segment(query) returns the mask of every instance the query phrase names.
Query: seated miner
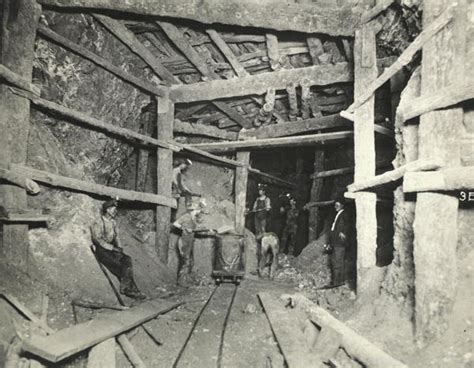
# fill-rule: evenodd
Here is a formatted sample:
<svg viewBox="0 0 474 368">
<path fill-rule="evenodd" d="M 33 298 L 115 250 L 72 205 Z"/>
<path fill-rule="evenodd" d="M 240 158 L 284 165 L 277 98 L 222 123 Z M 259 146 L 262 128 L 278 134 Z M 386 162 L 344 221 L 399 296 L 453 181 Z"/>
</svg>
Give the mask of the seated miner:
<svg viewBox="0 0 474 368">
<path fill-rule="evenodd" d="M 285 225 L 282 233 L 281 242 L 282 251 L 286 254 L 290 254 L 294 255 L 295 248 L 296 242 L 296 234 L 297 234 L 299 210 L 297 207 L 297 203 L 295 198 L 289 193 L 286 196 L 288 200 L 288 206 L 280 208 L 280 213 L 286 213 Z"/>
<path fill-rule="evenodd" d="M 202 221 L 202 212 L 205 204 L 202 200 L 198 203 L 191 203 L 187 208 L 188 212 L 181 216 L 173 223 L 173 227 L 181 231 L 181 233 L 178 239 L 176 248 L 178 259 L 178 275 L 177 284 L 184 285 L 192 281 L 192 271 L 194 264 L 194 241 L 196 233 L 199 233 L 203 235 L 214 235 L 216 231 L 199 226 Z"/>
<path fill-rule="evenodd" d="M 331 257 L 330 261 L 331 265 L 331 273 L 332 275 L 331 286 L 342 286 L 346 281 L 345 264 L 346 250 L 348 250 L 349 244 L 350 218 L 347 211 L 345 211 L 345 201 L 343 196 L 336 198 L 334 206 L 335 206 L 336 213 L 329 232 L 329 244 L 325 245 L 326 250 L 331 253 Z"/>
<path fill-rule="evenodd" d="M 146 298 L 139 290 L 134 280 L 132 264 L 132 260 L 128 255 L 124 254 L 121 244 L 115 219 L 117 212 L 118 201 L 114 200 L 110 200 L 103 203 L 102 208 L 102 214 L 100 219 L 91 226 L 91 235 L 95 253 L 99 262 L 100 262 L 113 274 L 117 277 L 120 282 L 120 293 L 121 293 L 131 298 L 140 299 Z"/>
<path fill-rule="evenodd" d="M 251 212 L 255 213 L 254 217 L 255 231 L 255 235 L 258 241 L 260 239 L 266 231 L 267 218 L 271 210 L 271 202 L 270 198 L 266 196 L 266 185 L 258 183 L 258 196 L 253 205 L 252 211 Z"/>
<path fill-rule="evenodd" d="M 192 161 L 186 158 L 186 160 L 173 169 L 172 191 L 172 195 L 178 202 L 181 196 L 185 198 L 185 205 L 188 206 L 191 202 L 193 196 L 199 196 L 199 194 L 192 192 L 185 184 L 183 179 L 183 175 L 187 172 L 190 166 L 192 165 Z"/>
</svg>

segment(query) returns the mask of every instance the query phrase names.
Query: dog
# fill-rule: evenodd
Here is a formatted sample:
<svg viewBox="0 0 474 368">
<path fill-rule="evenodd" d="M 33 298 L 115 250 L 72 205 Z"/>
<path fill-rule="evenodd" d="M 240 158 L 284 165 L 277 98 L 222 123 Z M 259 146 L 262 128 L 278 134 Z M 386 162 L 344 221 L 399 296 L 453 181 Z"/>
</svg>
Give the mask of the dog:
<svg viewBox="0 0 474 368">
<path fill-rule="evenodd" d="M 278 236 L 272 232 L 265 232 L 261 237 L 257 238 L 258 250 L 257 249 L 259 260 L 258 275 L 262 277 L 265 267 L 269 266 L 269 277 L 273 280 L 278 264 L 278 256 L 280 249 L 280 244 Z"/>
</svg>

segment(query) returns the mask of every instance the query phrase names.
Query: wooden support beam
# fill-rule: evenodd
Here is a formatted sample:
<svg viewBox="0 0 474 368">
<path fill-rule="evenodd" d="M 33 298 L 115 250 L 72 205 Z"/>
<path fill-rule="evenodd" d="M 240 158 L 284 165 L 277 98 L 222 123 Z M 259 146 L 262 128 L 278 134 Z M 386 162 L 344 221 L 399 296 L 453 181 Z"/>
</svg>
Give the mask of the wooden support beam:
<svg viewBox="0 0 474 368">
<path fill-rule="evenodd" d="M 134 368 L 144 368 L 148 367 L 146 365 L 141 358 L 137 353 L 135 349 L 125 334 L 124 334 L 117 336 L 116 339 L 125 354 Z"/>
<path fill-rule="evenodd" d="M 57 113 L 66 118 L 71 119 L 67 122 L 74 123 L 80 123 L 99 131 L 104 132 L 131 142 L 138 143 L 145 146 L 158 147 L 169 149 L 175 152 L 181 151 L 181 148 L 176 144 L 161 140 L 156 139 L 140 134 L 128 129 L 122 128 L 112 124 L 101 121 L 81 112 L 62 106 L 58 104 L 35 96 L 27 92 L 16 89 L 13 89 L 14 93 L 30 100 L 34 105 L 52 112 Z"/>
<path fill-rule="evenodd" d="M 309 84 L 322 86 L 332 84 L 349 82 L 353 80 L 353 75 L 348 63 L 339 63 L 334 65 L 319 65 L 302 68 L 263 73 L 243 78 L 196 83 L 191 85 L 175 86 L 171 87 L 170 94 L 171 99 L 177 102 L 189 102 L 211 100 L 224 98 L 260 94 L 265 93 L 269 87 L 279 90 L 284 89 L 291 83 L 300 83 L 303 79 L 307 80 Z"/>
<path fill-rule="evenodd" d="M 110 338 L 118 335 L 172 310 L 183 304 L 162 300 L 145 301 L 138 306 L 122 311 L 101 314 L 101 316 L 93 320 L 69 327 L 45 337 L 39 336 L 33 336 L 23 341 L 23 350 L 38 356 L 51 362 L 58 362 Z"/>
<path fill-rule="evenodd" d="M 25 189 L 28 193 L 33 194 L 37 194 L 40 192 L 40 188 L 37 183 L 36 183 L 31 179 L 13 172 L 5 168 L 0 168 L 0 179 L 1 179 Z"/>
<path fill-rule="evenodd" d="M 460 85 L 452 85 L 436 90 L 417 98 L 410 100 L 409 102 L 399 106 L 397 110 L 397 117 L 402 121 L 407 121 L 428 112 L 449 107 L 474 98 L 474 81 L 470 80 Z"/>
<path fill-rule="evenodd" d="M 343 168 L 337 169 L 323 171 L 313 174 L 309 177 L 312 179 L 316 179 L 334 176 L 344 175 L 355 172 L 354 171 L 354 167 L 347 167 Z M 389 161 L 383 161 L 376 164 L 376 169 L 378 170 L 383 169 L 388 167 L 392 167 L 392 163 Z"/>
<path fill-rule="evenodd" d="M 2 64 L 0 64 L 0 78 L 10 84 L 16 87 L 27 91 L 39 96 L 41 91 L 40 91 L 39 87 L 34 85 L 27 79 L 23 77 L 12 71 Z"/>
<path fill-rule="evenodd" d="M 289 136 L 304 133 L 308 133 L 326 129 L 330 129 L 342 127 L 350 127 L 351 125 L 343 118 L 338 114 L 321 117 L 317 117 L 293 122 L 286 122 L 258 128 L 259 129 L 241 130 L 238 137 L 245 139 L 256 138 L 260 139 L 269 138 L 273 138 Z"/>
<path fill-rule="evenodd" d="M 319 207 L 308 207 L 308 240 L 309 242 L 313 241 L 317 239 L 319 234 L 318 232 L 319 222 Z M 313 165 L 314 173 L 316 173 L 324 168 L 325 156 L 325 152 L 324 147 L 319 147 L 321 148 L 315 150 L 314 155 L 314 161 Z M 323 179 L 312 180 L 311 186 L 310 197 L 310 201 L 314 202 L 319 201 L 323 185 Z"/>
<path fill-rule="evenodd" d="M 237 152 L 236 156 L 236 160 L 244 166 L 236 168 L 234 190 L 235 196 L 234 200 L 235 204 L 235 228 L 237 233 L 243 235 L 245 230 L 245 222 L 246 200 L 247 195 L 248 173 L 248 168 L 250 164 L 250 152 L 246 151 L 242 152 Z"/>
<path fill-rule="evenodd" d="M 41 215 L 31 215 L 21 214 L 9 213 L 7 217 L 0 216 L 0 223 L 47 223 L 51 220 L 49 216 Z"/>
<path fill-rule="evenodd" d="M 320 357 L 323 362 L 327 363 L 330 359 L 334 357 L 339 349 L 341 344 L 342 338 L 341 334 L 332 328 L 326 325 L 322 327 L 315 344 L 314 349 L 315 353 Z"/>
<path fill-rule="evenodd" d="M 351 113 L 357 108 L 370 98 L 374 94 L 376 90 L 388 81 L 393 76 L 411 61 L 414 55 L 437 33 L 447 25 L 451 21 L 456 4 L 450 6 L 435 20 L 426 27 L 417 37 L 403 52 L 396 61 L 369 85 L 367 85 L 365 89 L 345 111 Z"/>
<path fill-rule="evenodd" d="M 278 47 L 278 39 L 276 35 L 270 33 L 266 33 L 265 35 L 267 51 L 268 58 L 270 62 L 270 66 L 272 70 L 277 70 L 281 68 L 280 59 L 280 55 Z"/>
<path fill-rule="evenodd" d="M 238 150 L 248 150 L 265 149 L 279 147 L 289 147 L 314 145 L 322 142 L 326 142 L 336 140 L 342 140 L 352 138 L 354 134 L 352 131 L 343 131 L 339 132 L 315 134 L 302 136 L 279 138 L 260 139 L 244 141 L 209 143 L 194 144 L 189 146 L 212 152 L 230 152 Z"/>
<path fill-rule="evenodd" d="M 269 174 L 260 171 L 260 170 L 253 168 L 249 167 L 248 170 L 250 174 L 253 174 L 259 176 L 261 181 L 270 184 L 274 184 L 274 185 L 287 188 L 292 189 L 296 188 L 296 184 L 279 178 Z"/>
<path fill-rule="evenodd" d="M 311 58 L 313 65 L 319 65 L 320 63 L 319 56 L 323 54 L 324 50 L 322 42 L 320 38 L 314 37 L 308 37 L 307 36 L 306 41 Z"/>
<path fill-rule="evenodd" d="M 355 331 L 350 328 L 345 324 L 334 317 L 324 309 L 318 306 L 299 293 L 298 295 L 281 295 L 286 300 L 290 299 L 292 305 L 296 305 L 297 308 L 305 311 L 310 319 L 317 325 L 322 328 L 329 327 L 341 335 L 341 346 L 347 351 L 349 355 L 354 357 L 366 367 L 377 368 L 409 368 L 405 364 L 395 359 L 377 346 Z"/>
<path fill-rule="evenodd" d="M 238 26 L 262 28 L 284 31 L 292 31 L 312 33 L 321 33 L 336 36 L 344 35 L 349 36 L 353 35 L 355 28 L 361 16 L 351 7 L 338 8 L 324 7 L 315 7 L 311 4 L 271 3 L 259 3 L 249 0 L 234 0 L 223 2 L 219 0 L 209 0 L 199 3 L 189 0 L 162 0 L 158 2 L 151 0 L 142 0 L 138 2 L 117 2 L 113 0 L 39 0 L 40 4 L 69 8 L 82 8 L 102 10 L 110 10 L 144 15 L 188 19 L 207 24 L 213 24 L 218 23 Z"/>
<path fill-rule="evenodd" d="M 474 166 L 451 168 L 433 172 L 408 172 L 404 175 L 403 190 L 405 193 L 420 192 L 452 191 L 465 190 L 474 190 Z"/>
<path fill-rule="evenodd" d="M 167 70 L 155 55 L 152 54 L 136 37 L 133 33 L 126 28 L 121 22 L 109 17 L 97 14 L 93 14 L 94 18 L 96 19 L 119 40 L 125 44 L 128 48 L 142 59 L 149 66 L 150 66 L 156 75 L 169 84 L 177 84 L 179 82 L 172 73 Z"/>
<path fill-rule="evenodd" d="M 180 121 L 175 119 L 173 127 L 173 131 L 176 133 L 195 136 L 203 136 L 226 140 L 236 140 L 239 133 L 225 130 L 217 128 L 212 126 L 196 123 L 192 123 Z"/>
<path fill-rule="evenodd" d="M 296 89 L 296 85 L 295 83 L 291 83 L 286 86 L 286 91 L 288 96 L 289 112 L 288 111 L 290 121 L 296 121 L 298 113 L 298 107 Z"/>
<path fill-rule="evenodd" d="M 357 246 L 357 290 L 363 300 L 368 300 L 379 289 L 379 285 L 374 285 L 373 270 L 376 266 L 377 231 L 376 202 L 376 193 L 357 193 L 355 198 L 356 212 Z M 372 95 L 364 103 L 354 110 L 354 162 L 355 166 L 354 175 L 354 181 L 362 181 L 375 176 L 376 169 L 374 125 L 374 96 Z M 369 25 L 364 25 L 360 30 L 356 31 L 354 50 L 354 63 L 355 75 L 354 98 L 358 101 L 360 95 L 364 94 L 368 85 L 377 78 L 375 29 Z"/>
<path fill-rule="evenodd" d="M 157 206 L 156 211 L 156 226 L 155 247 L 156 251 L 159 256 L 162 263 L 167 265 L 168 261 L 171 211 L 168 207 Z M 156 169 L 157 177 L 157 194 L 168 197 L 172 197 L 173 163 L 173 153 L 169 150 L 161 148 L 157 150 L 157 165 Z M 161 139 L 172 140 L 173 136 L 174 104 L 167 98 L 159 98 L 157 101 L 157 137 Z"/>
<path fill-rule="evenodd" d="M 34 57 L 35 57 L 34 47 L 36 36 L 36 30 L 41 12 L 41 8 L 35 0 L 4 0 L 1 5 L 2 11 L 2 24 L 0 34 L 0 59 L 3 66 L 8 69 L 3 69 L 5 80 L 15 81 L 23 87 L 30 89 L 32 78 Z M 24 164 L 27 160 L 27 145 L 30 128 L 30 101 L 12 93 L 10 86 L 0 83 L 0 163 L 6 167 L 11 163 Z M 29 246 L 28 225 L 22 224 L 4 224 L 0 249 L 6 262 L 24 272 L 28 272 Z M 21 187 L 3 182 L 0 186 L 0 202 L 4 207 L 23 208 L 27 207 L 27 192 Z M 14 77 L 9 71 L 16 73 Z"/>
<path fill-rule="evenodd" d="M 46 171 L 39 170 L 14 164 L 15 165 L 11 165 L 11 170 L 21 175 L 29 176 L 34 180 L 47 185 L 69 189 L 75 191 L 88 193 L 100 196 L 104 196 L 113 198 L 118 197 L 123 200 L 134 202 L 138 202 L 176 208 L 176 200 L 172 198 L 160 195 L 132 191 L 110 187 L 90 182 L 80 180 L 46 172 Z"/>
<path fill-rule="evenodd" d="M 396 181 L 400 179 L 409 172 L 425 171 L 438 170 L 441 166 L 439 162 L 430 161 L 426 160 L 416 160 L 408 163 L 395 169 L 373 177 L 361 182 L 356 182 L 347 186 L 348 192 L 355 192 L 362 191 L 368 189 L 372 189 L 375 187 Z"/>
<path fill-rule="evenodd" d="M 323 201 L 307 202 L 309 203 L 305 204 L 305 207 L 309 208 L 320 207 L 326 207 L 334 205 L 335 201 L 334 200 L 331 200 L 327 201 Z"/>
<path fill-rule="evenodd" d="M 44 26 L 38 26 L 38 33 L 49 40 L 54 42 L 59 45 L 90 61 L 124 81 L 129 83 L 147 93 L 153 94 L 157 96 L 162 96 L 166 94 L 167 88 L 162 86 L 156 86 L 130 74 L 101 57 L 81 46 L 73 42 Z"/>
<path fill-rule="evenodd" d="M 377 16 L 384 11 L 391 5 L 396 1 L 394 0 L 378 0 L 375 5 L 370 9 L 361 15 L 361 23 L 364 24 L 368 22 Z"/>
<path fill-rule="evenodd" d="M 206 31 L 210 38 L 226 58 L 229 63 L 234 70 L 237 76 L 242 77 L 249 75 L 235 55 L 225 41 L 222 36 L 217 33 L 214 29 L 208 29 Z"/>
<path fill-rule="evenodd" d="M 457 290 L 458 207 L 460 202 L 457 197 L 444 193 L 417 193 L 414 227 L 414 241 L 413 248 L 415 276 L 415 316 L 415 338 L 419 346 L 424 346 L 444 335 L 449 326 Z M 451 85 L 461 86 L 465 78 L 470 72 L 468 51 L 471 47 L 467 40 L 473 41 L 467 31 L 470 12 L 465 0 L 459 0 L 451 26 L 445 27 L 427 41 L 422 52 L 421 79 L 421 96 Z M 421 116 L 418 133 L 419 159 L 438 160 L 443 163 L 443 168 L 458 168 L 461 160 L 457 142 L 464 132 L 464 112 L 462 107 L 455 107 L 442 111 L 432 111 Z M 423 24 L 431 25 L 439 22 L 440 18 L 452 13 L 452 0 L 425 0 L 423 4 Z M 438 13 L 447 8 L 439 18 Z M 462 173 L 470 176 L 469 170 Z"/>
<path fill-rule="evenodd" d="M 387 128 L 377 124 L 374 124 L 374 130 L 375 132 L 390 138 L 394 138 L 395 135 L 393 131 Z"/>
<path fill-rule="evenodd" d="M 202 58 L 194 49 L 183 35 L 181 31 L 174 25 L 172 23 L 160 21 L 158 23 L 162 29 L 174 44 L 205 78 L 213 80 L 220 80 L 220 76 L 214 72 Z M 251 124 L 226 103 L 218 101 L 213 103 L 216 107 L 235 122 L 243 127 L 250 128 Z"/>
</svg>

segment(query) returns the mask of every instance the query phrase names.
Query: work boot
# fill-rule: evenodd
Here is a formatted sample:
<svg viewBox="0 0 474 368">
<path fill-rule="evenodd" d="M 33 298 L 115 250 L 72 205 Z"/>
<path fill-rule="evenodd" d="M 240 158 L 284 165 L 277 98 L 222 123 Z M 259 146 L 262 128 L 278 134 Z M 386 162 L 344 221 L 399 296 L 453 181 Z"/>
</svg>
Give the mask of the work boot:
<svg viewBox="0 0 474 368">
<path fill-rule="evenodd" d="M 146 296 L 138 290 L 126 290 L 124 293 L 126 296 L 131 298 L 141 300 L 146 299 Z"/>
</svg>

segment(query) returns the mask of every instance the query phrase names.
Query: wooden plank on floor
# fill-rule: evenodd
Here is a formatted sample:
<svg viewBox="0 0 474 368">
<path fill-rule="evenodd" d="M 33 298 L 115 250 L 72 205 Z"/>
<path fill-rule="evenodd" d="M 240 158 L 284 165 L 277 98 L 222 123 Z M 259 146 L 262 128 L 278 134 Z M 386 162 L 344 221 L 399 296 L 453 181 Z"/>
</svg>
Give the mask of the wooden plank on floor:
<svg viewBox="0 0 474 368">
<path fill-rule="evenodd" d="M 181 305 L 183 303 L 174 303 L 170 301 L 160 300 L 151 300 L 143 303 L 136 307 L 123 311 L 102 314 L 99 318 L 67 328 L 45 337 L 39 336 L 35 336 L 28 339 L 23 342 L 23 350 L 38 356 L 51 362 L 58 362 L 101 342 L 122 333 L 171 310 Z"/>
<path fill-rule="evenodd" d="M 314 347 L 315 351 L 322 360 L 323 362 L 327 362 L 335 356 L 341 345 L 342 337 L 340 333 L 336 331 L 332 328 L 328 326 L 323 326 L 318 336 Z"/>
<path fill-rule="evenodd" d="M 304 337 L 302 330 L 298 328 L 300 323 L 293 312 L 285 308 L 283 301 L 265 292 L 258 294 L 274 334 L 282 351 L 289 368 L 323 367 L 324 366 L 317 356 L 309 350 L 310 348 L 303 343 Z"/>
<path fill-rule="evenodd" d="M 111 338 L 98 344 L 91 349 L 88 355 L 88 359 L 87 368 L 100 368 L 104 367 L 111 368 L 116 368 L 116 361 L 115 348 L 116 344 L 115 339 Z"/>
</svg>

